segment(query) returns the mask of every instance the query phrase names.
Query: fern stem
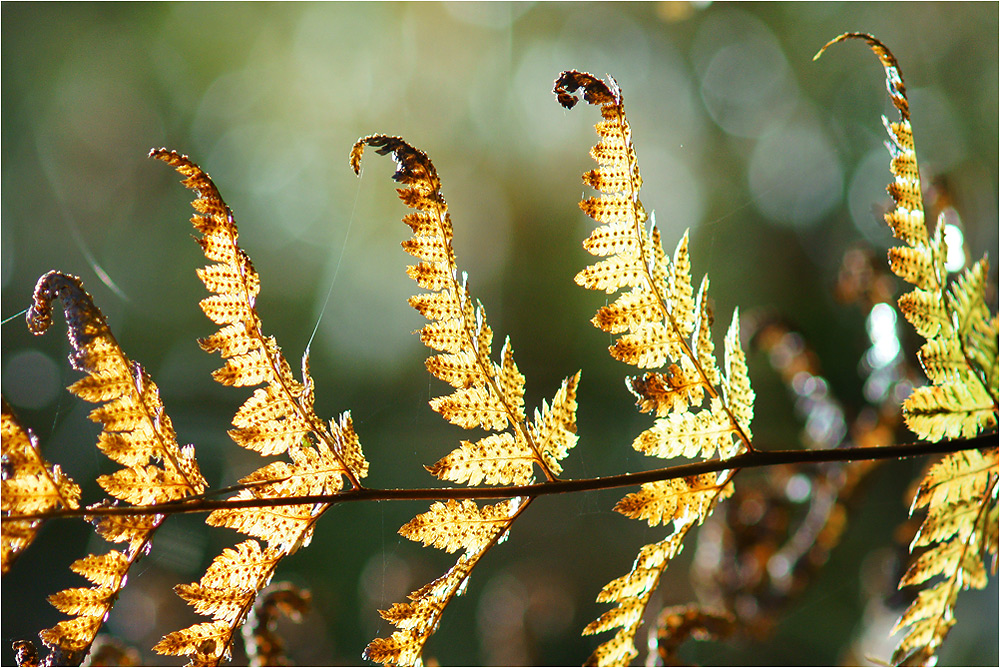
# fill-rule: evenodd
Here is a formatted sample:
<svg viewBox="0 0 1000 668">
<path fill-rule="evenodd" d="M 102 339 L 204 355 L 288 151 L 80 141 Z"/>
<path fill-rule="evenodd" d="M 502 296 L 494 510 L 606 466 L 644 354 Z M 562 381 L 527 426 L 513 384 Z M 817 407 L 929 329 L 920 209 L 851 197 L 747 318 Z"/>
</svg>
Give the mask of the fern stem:
<svg viewBox="0 0 1000 668">
<path fill-rule="evenodd" d="M 276 498 L 260 498 L 235 501 L 188 500 L 145 506 L 129 506 L 87 509 L 65 509 L 54 512 L 3 516 L 2 522 L 21 520 L 133 515 L 196 513 L 225 509 L 284 506 L 314 503 L 334 504 L 357 501 L 407 500 L 490 499 L 520 497 L 534 498 L 546 495 L 585 492 L 635 486 L 645 483 L 734 469 L 747 469 L 792 464 L 811 464 L 896 459 L 996 447 L 998 433 L 994 431 L 973 437 L 933 442 L 921 441 L 899 445 L 854 447 L 826 450 L 784 450 L 747 452 L 728 459 L 697 462 L 634 473 L 595 478 L 565 479 L 528 485 L 485 488 L 413 488 L 383 489 L 365 488 L 332 494 Z"/>
</svg>

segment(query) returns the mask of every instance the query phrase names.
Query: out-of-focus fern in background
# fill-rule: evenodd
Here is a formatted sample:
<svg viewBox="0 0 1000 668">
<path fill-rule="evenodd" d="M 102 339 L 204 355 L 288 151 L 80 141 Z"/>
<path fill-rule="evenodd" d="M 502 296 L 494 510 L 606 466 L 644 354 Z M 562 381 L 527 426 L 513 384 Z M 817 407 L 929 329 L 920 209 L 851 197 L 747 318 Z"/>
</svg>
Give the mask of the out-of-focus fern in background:
<svg viewBox="0 0 1000 668">
<path fill-rule="evenodd" d="M 552 104 L 552 78 L 567 68 L 614 74 L 628 95 L 630 120 L 643 165 L 643 201 L 668 239 L 691 227 L 695 275 L 710 273 L 717 313 L 768 307 L 791 317 L 818 353 L 831 388 L 851 415 L 864 401 L 859 362 L 870 344 L 861 310 L 836 304 L 831 289 L 844 253 L 859 240 L 882 252 L 893 243 L 882 220 L 889 177 L 878 114 L 890 110 L 878 66 L 860 46 L 814 64 L 812 56 L 830 37 L 850 29 L 871 32 L 892 47 L 905 72 L 923 180 L 951 198 L 972 257 L 997 256 L 997 4 L 989 3 L 706 5 L 667 2 L 644 4 L 12 4 L 2 6 L 2 317 L 27 308 L 36 277 L 53 268 L 82 276 L 122 346 L 155 377 L 181 441 L 197 444 L 201 469 L 214 487 L 229 484 L 260 464 L 225 438 L 225 427 L 243 398 L 210 381 L 217 360 L 201 352 L 194 338 L 213 331 L 196 304 L 206 294 L 195 273 L 201 254 L 189 238 L 187 197 L 170 171 L 145 157 L 150 147 L 165 145 L 187 153 L 210 173 L 234 210 L 263 285 L 257 308 L 292 360 L 303 350 L 330 294 L 311 351 L 319 415 L 333 416 L 349 408 L 372 465 L 369 482 L 374 487 L 434 485 L 422 469 L 451 450 L 460 436 L 426 406 L 441 390 L 424 369 L 419 316 L 410 308 L 398 202 L 383 192 L 390 166 L 371 160 L 358 181 L 345 162 L 355 138 L 377 131 L 404 136 L 429 152 L 446 182 L 458 254 L 495 327 L 518 342 L 518 366 L 529 378 L 527 405 L 581 367 L 579 443 L 565 475 L 578 477 L 638 470 L 651 464 L 628 446 L 647 423 L 620 380 L 627 369 L 607 356 L 608 337 L 587 323 L 599 300 L 571 282 L 587 259 L 578 242 L 590 227 L 578 209 L 592 120 Z M 592 597 L 654 534 L 612 512 L 617 493 L 543 501 L 513 529 L 517 537 L 481 566 L 425 654 L 446 643 L 452 663 L 574 663 L 594 647 L 578 630 L 603 609 Z M 449 561 L 394 534 L 421 504 L 381 503 L 338 507 L 319 526 L 311 548 L 288 558 L 278 576 L 311 587 L 315 612 L 286 635 L 292 656 L 302 663 L 358 662 L 360 649 L 386 626 L 376 613 L 434 575 Z M 865 554 L 888 547 L 887 534 L 907 516 L 903 486 L 920 462 L 883 466 L 826 574 L 766 646 L 714 647 L 696 657 L 702 663 L 832 662 L 860 629 L 866 582 L 878 578 Z M 43 452 L 82 484 L 111 466 L 92 447 L 98 429 L 63 388 L 74 380 L 61 337 L 33 338 L 18 318 L 3 326 L 2 393 L 40 437 Z M 107 629 L 143 649 L 193 617 L 170 587 L 196 577 L 228 538 L 209 533 L 199 517 L 172 517 L 112 614 Z M 39 573 L 3 582 L 4 638 L 29 637 L 61 618 L 43 596 L 81 582 L 66 567 L 87 548 L 87 526 L 52 522 L 18 567 Z M 942 662 L 996 664 L 996 587 L 964 595 Z M 752 357 L 758 449 L 796 447 L 801 423 L 764 356 Z M 668 605 L 692 599 L 685 568 L 672 567 L 657 594 Z M 911 358 L 918 339 L 901 325 L 902 344 Z M 592 549 L 614 537 L 627 545 L 622 551 Z"/>
</svg>

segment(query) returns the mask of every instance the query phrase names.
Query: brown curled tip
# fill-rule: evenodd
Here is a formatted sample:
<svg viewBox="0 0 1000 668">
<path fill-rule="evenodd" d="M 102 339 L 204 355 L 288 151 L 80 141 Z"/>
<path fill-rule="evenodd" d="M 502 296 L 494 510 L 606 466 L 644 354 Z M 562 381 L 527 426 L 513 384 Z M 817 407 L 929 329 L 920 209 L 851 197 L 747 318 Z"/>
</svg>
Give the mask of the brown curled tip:
<svg viewBox="0 0 1000 668">
<path fill-rule="evenodd" d="M 374 147 L 379 155 L 391 154 L 396 164 L 396 170 L 393 176 L 394 181 L 405 184 L 414 184 L 419 183 L 439 185 L 435 168 L 426 153 L 414 147 L 398 136 L 379 135 L 369 135 L 358 140 L 352 148 L 350 154 L 350 164 L 356 175 L 360 173 L 360 162 L 366 146 Z"/>
<path fill-rule="evenodd" d="M 558 102 L 567 109 L 573 108 L 580 99 L 575 94 L 578 90 L 583 89 L 583 97 L 588 103 L 596 105 L 617 104 L 621 103 L 621 96 L 617 84 L 611 78 L 611 88 L 603 81 L 588 73 L 572 70 L 565 71 L 556 79 L 553 90 Z"/>
</svg>

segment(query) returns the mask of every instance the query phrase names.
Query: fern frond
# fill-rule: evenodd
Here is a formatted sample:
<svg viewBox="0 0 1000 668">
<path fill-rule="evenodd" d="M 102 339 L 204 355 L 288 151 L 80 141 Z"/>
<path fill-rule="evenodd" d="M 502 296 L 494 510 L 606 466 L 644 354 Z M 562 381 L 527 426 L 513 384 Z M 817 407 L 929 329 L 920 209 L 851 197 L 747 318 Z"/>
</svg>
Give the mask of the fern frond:
<svg viewBox="0 0 1000 668">
<path fill-rule="evenodd" d="M 529 422 L 524 405 L 525 378 L 516 365 L 510 340 L 506 338 L 497 362 L 492 359 L 493 331 L 487 322 L 484 306 L 472 300 L 465 274 L 459 272 L 452 244 L 453 228 L 437 172 L 427 155 L 397 137 L 374 135 L 359 139 L 351 150 L 350 163 L 357 175 L 365 147 L 373 147 L 381 155 L 391 154 L 397 166 L 393 178 L 403 186 L 396 191 L 402 201 L 414 211 L 402 218 L 414 235 L 401 246 L 419 261 L 407 268 L 407 274 L 426 292 L 411 297 L 408 302 L 429 321 L 418 333 L 423 343 L 436 353 L 426 360 L 427 371 L 453 388 L 451 393 L 431 399 L 430 407 L 448 421 L 467 429 L 479 427 L 493 433 L 477 441 L 462 441 L 460 446 L 426 469 L 440 479 L 459 483 L 525 485 L 533 481 L 536 466 L 549 482 L 561 473 L 561 461 L 576 444 L 576 389 L 580 372 L 565 380 L 549 405 L 545 400 Z M 530 504 L 530 499 L 480 506 L 471 501 L 438 503 L 400 528 L 401 536 L 451 552 L 464 551 L 453 568 L 439 579 L 410 595 L 411 603 L 397 604 L 380 614 L 399 629 L 389 638 L 377 638 L 369 644 L 363 655 L 370 660 L 389 665 L 412 665 L 421 661 L 423 646 L 437 627 L 446 604 L 463 590 L 471 572 L 487 550 L 502 539 L 520 513 Z"/>
<path fill-rule="evenodd" d="M 183 186 L 195 191 L 193 226 L 203 235 L 197 240 L 211 264 L 196 271 L 211 295 L 201 301 L 201 310 L 221 329 L 198 342 L 206 352 L 218 352 L 226 363 L 212 375 L 220 384 L 244 387 L 260 385 L 236 412 L 229 435 L 240 446 L 265 456 L 286 454 L 292 462 L 274 461 L 243 478 L 240 483 L 249 486 L 230 498 L 234 502 L 250 499 L 337 493 L 347 484 L 353 489 L 361 489 L 360 480 L 367 475 L 368 466 L 348 412 L 328 424 L 316 415 L 307 353 L 302 360 L 302 381 L 297 380 L 274 338 L 263 333 L 261 320 L 255 309 L 261 281 L 249 257 L 238 244 L 238 232 L 233 215 L 208 175 L 186 157 L 164 149 L 150 151 L 150 156 L 166 162 L 184 176 Z M 265 542 L 266 548 L 251 540 L 220 554 L 197 584 L 177 586 L 177 593 L 200 613 L 215 619 L 168 635 L 153 649 L 161 653 L 188 656 L 194 664 L 215 665 L 229 654 L 234 635 L 251 610 L 257 595 L 269 582 L 280 559 L 310 542 L 316 522 L 331 504 L 303 504 L 263 508 L 215 510 L 206 521 L 212 526 L 226 526 Z M 242 585 L 220 574 L 235 570 L 241 574 Z"/>
<path fill-rule="evenodd" d="M 276 666 L 289 665 L 289 661 L 285 654 L 285 642 L 276 631 L 276 624 L 279 613 L 295 622 L 300 622 L 311 606 L 311 592 L 297 587 L 287 582 L 283 582 L 269 586 L 261 592 L 243 629 L 244 646 L 251 666 Z"/>
<path fill-rule="evenodd" d="M 660 234 L 655 222 L 646 230 L 647 214 L 638 196 L 642 181 L 620 90 L 613 78 L 608 84 L 584 72 L 566 71 L 555 82 L 554 92 L 562 105 L 571 109 L 579 99 L 574 94 L 582 90 L 584 100 L 601 107 L 602 121 L 595 125 L 599 139 L 591 154 L 601 167 L 584 175 L 584 182 L 598 189 L 603 195 L 582 201 L 580 207 L 600 224 L 583 244 L 594 256 L 612 256 L 578 273 L 576 282 L 584 287 L 613 293 L 628 288 L 613 303 L 598 310 L 593 322 L 600 329 L 620 336 L 608 350 L 616 359 L 643 369 L 668 365 L 669 374 L 678 375 L 687 395 L 660 396 L 675 410 L 682 411 L 689 406 L 698 406 L 705 397 L 719 400 L 741 448 L 750 448 L 749 419 L 734 415 L 723 390 L 723 380 L 717 366 L 709 330 L 708 281 L 703 279 L 696 298 L 692 286 L 687 232 L 680 238 L 671 260 L 663 250 Z M 753 404 L 747 381 L 742 404 Z M 657 411 L 662 416 L 671 411 L 665 405 Z"/>
<path fill-rule="evenodd" d="M 179 447 L 170 419 L 159 397 L 158 388 L 140 364 L 131 361 L 120 348 L 104 318 L 77 277 L 51 271 L 39 278 L 27 317 L 29 330 L 39 336 L 52 324 L 52 301 L 62 299 L 72 353 L 69 357 L 73 367 L 88 374 L 68 388 L 80 398 L 98 404 L 88 416 L 103 426 L 97 445 L 109 458 L 126 467 L 97 479 L 99 484 L 110 496 L 130 504 L 148 504 L 172 501 L 204 492 L 207 484 L 199 472 L 192 446 Z M 103 531 L 99 522 L 97 531 L 108 540 L 130 544 L 125 553 L 114 550 L 103 556 L 92 555 L 75 561 L 70 568 L 94 583 L 92 588 L 71 588 L 49 596 L 50 604 L 72 617 L 39 634 L 46 646 L 82 659 L 115 602 L 132 565 L 148 551 L 154 532 L 166 517 L 160 516 L 135 522 L 120 521 L 115 531 Z M 74 497 L 68 488 L 68 498 Z"/>
<path fill-rule="evenodd" d="M 36 436 L 22 425 L 4 398 L 2 404 L 2 453 L 4 468 L 2 484 L 2 511 L 4 515 L 44 512 L 61 508 L 78 508 L 81 490 L 58 466 L 49 464 L 41 455 Z M 15 520 L 2 522 L 2 573 L 6 575 L 19 555 L 32 543 L 41 524 L 41 520 Z"/>
<path fill-rule="evenodd" d="M 425 644 L 437 629 L 445 608 L 453 598 L 464 593 L 472 571 L 489 549 L 505 538 L 511 525 L 530 503 L 530 499 L 515 499 L 504 503 L 480 507 L 470 500 L 463 503 L 434 504 L 429 512 L 421 515 L 402 527 L 398 533 L 408 538 L 452 552 L 464 549 L 454 566 L 442 576 L 410 594 L 410 603 L 394 603 L 389 610 L 381 610 L 380 615 L 399 629 L 388 638 L 377 638 L 371 641 L 362 654 L 365 659 L 386 665 L 401 666 L 422 665 L 422 654 Z"/>
<path fill-rule="evenodd" d="M 663 249 L 660 232 L 651 216 L 647 231 L 647 215 L 639 197 L 642 181 L 620 89 L 612 77 L 607 84 L 587 73 L 566 70 L 555 82 L 554 92 L 562 106 L 572 109 L 581 90 L 585 101 L 601 107 L 602 120 L 595 126 L 599 139 L 591 154 L 600 167 L 583 175 L 584 182 L 602 193 L 579 203 L 582 210 L 599 224 L 583 245 L 593 255 L 604 258 L 581 271 L 574 280 L 584 288 L 620 294 L 611 304 L 600 308 L 591 322 L 604 331 L 619 336 L 608 350 L 615 359 L 640 368 L 666 367 L 665 371 L 647 373 L 641 378 L 628 378 L 627 385 L 636 396 L 640 411 L 657 413 L 654 425 L 634 439 L 634 449 L 656 457 L 728 458 L 750 449 L 754 396 L 739 338 L 739 317 L 735 312 L 725 340 L 725 375 L 719 369 L 711 336 L 707 276 L 702 281 L 697 294 L 693 291 L 688 232 L 681 237 L 671 258 Z M 625 665 L 635 656 L 634 637 L 653 589 L 690 529 L 702 522 L 731 490 L 732 470 L 718 475 L 643 485 L 642 490 L 621 500 L 615 509 L 632 518 L 674 527 L 667 541 L 671 549 L 647 547 L 656 558 L 641 555 L 625 579 L 628 591 L 638 588 L 643 595 L 621 594 L 618 587 L 606 588 L 599 600 L 618 604 L 585 630 L 589 634 L 621 626 L 617 635 L 596 650 L 589 661 L 601 665 Z"/>
<path fill-rule="evenodd" d="M 626 666 L 638 654 L 633 641 L 640 625 L 650 598 L 670 560 L 680 553 L 688 526 L 675 531 L 659 542 L 642 547 L 629 573 L 608 583 L 597 596 L 597 602 L 615 602 L 617 605 L 586 626 L 583 633 L 590 635 L 619 628 L 615 637 L 599 646 L 588 659 L 585 665 L 598 666 Z"/>
<path fill-rule="evenodd" d="M 997 315 L 991 317 L 984 298 L 988 263 L 985 257 L 949 284 L 944 262 L 946 251 L 943 216 L 930 236 L 925 227 L 918 168 L 904 82 L 896 59 L 886 46 L 866 33 L 846 33 L 826 44 L 816 57 L 833 44 L 849 39 L 864 39 L 882 63 L 891 100 L 900 115 L 899 123 L 882 119 L 889 135 L 890 169 L 895 181 L 887 187 L 895 208 L 884 216 L 895 237 L 908 245 L 889 250 L 889 263 L 893 272 L 917 288 L 899 298 L 901 312 L 926 341 L 918 355 L 931 385 L 916 388 L 902 405 L 907 426 L 921 438 L 933 441 L 975 436 L 998 424 Z M 899 584 L 925 586 L 897 623 L 894 632 L 906 629 L 893 655 L 893 663 L 930 664 L 954 622 L 954 608 L 959 590 L 986 587 L 985 555 L 997 555 L 994 527 L 997 503 L 997 447 L 987 451 L 951 454 L 928 470 L 915 497 L 910 513 L 925 506 L 928 513 L 910 549 L 923 549 Z"/>
<path fill-rule="evenodd" d="M 394 603 L 389 610 L 380 610 L 380 615 L 399 629 L 388 638 L 375 638 L 366 648 L 363 655 L 365 659 L 386 665 L 401 666 L 422 665 L 422 649 L 432 633 L 436 630 L 445 607 L 453 597 L 463 592 L 472 569 L 483 553 L 477 553 L 472 555 L 462 554 L 452 568 L 442 576 L 409 595 L 411 603 Z"/>
</svg>

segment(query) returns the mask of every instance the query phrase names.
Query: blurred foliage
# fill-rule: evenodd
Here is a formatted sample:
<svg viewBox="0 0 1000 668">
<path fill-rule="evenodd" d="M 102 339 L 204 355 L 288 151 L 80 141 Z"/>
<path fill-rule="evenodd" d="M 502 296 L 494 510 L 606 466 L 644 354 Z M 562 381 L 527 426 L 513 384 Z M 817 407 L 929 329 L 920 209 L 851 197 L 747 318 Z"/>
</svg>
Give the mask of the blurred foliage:
<svg viewBox="0 0 1000 668">
<path fill-rule="evenodd" d="M 3 3 L 2 8 L 2 316 L 9 319 L 27 306 L 36 278 L 51 268 L 81 275 L 125 349 L 154 376 L 182 442 L 195 442 L 204 474 L 218 487 L 258 465 L 229 441 L 224 430 L 244 394 L 214 384 L 207 374 L 218 364 L 194 342 L 213 329 L 198 308 L 200 251 L 190 239 L 188 197 L 171 170 L 144 157 L 152 146 L 187 152 L 210 173 L 236 214 L 242 241 L 263 278 L 259 312 L 291 360 L 298 357 L 322 313 L 311 349 L 319 415 L 350 409 L 371 465 L 372 486 L 427 486 L 434 481 L 422 470 L 463 437 L 426 407 L 432 389 L 414 331 L 423 321 L 409 306 L 401 214 L 384 161 L 372 161 L 356 180 L 346 158 L 354 139 L 373 132 L 398 134 L 428 153 L 439 169 L 455 223 L 457 257 L 499 335 L 509 332 L 528 382 L 528 405 L 552 394 L 560 379 L 582 367 L 579 444 L 565 472 L 574 477 L 633 471 L 652 465 L 627 445 L 649 420 L 636 412 L 621 379 L 627 369 L 607 356 L 608 337 L 587 323 L 600 300 L 571 283 L 586 258 L 580 244 L 590 226 L 577 207 L 595 118 L 565 112 L 550 95 L 553 77 L 567 67 L 612 75 L 622 84 L 646 187 L 642 196 L 669 241 L 691 226 L 695 277 L 709 271 L 718 313 L 768 307 L 790 316 L 819 355 L 832 390 L 851 415 L 863 402 L 858 362 L 869 345 L 863 311 L 838 305 L 830 291 L 845 251 L 860 240 L 882 251 L 890 242 L 881 218 L 889 174 L 879 115 L 889 109 L 880 66 L 860 44 L 811 61 L 819 46 L 846 29 L 870 31 L 893 49 L 906 76 L 921 167 L 956 206 L 972 257 L 997 250 L 998 10 L 996 3 L 547 4 L 501 3 L 171 4 Z M 603 608 L 592 601 L 601 585 L 627 568 L 634 551 L 593 550 L 610 536 L 637 547 L 656 533 L 612 513 L 613 493 L 541 501 L 473 577 L 468 598 L 453 605 L 425 655 L 466 664 L 578 664 L 595 645 L 578 631 Z M 337 508 L 320 526 L 311 547 L 288 559 L 280 576 L 311 588 L 315 611 L 286 638 L 299 663 L 359 663 L 361 649 L 383 626 L 375 613 L 443 569 L 446 560 L 394 534 L 418 507 L 385 503 Z M 901 463 L 886 471 L 818 586 L 765 645 L 701 649 L 702 663 L 834 663 L 861 627 L 860 564 L 906 517 L 902 486 L 919 464 Z M 3 325 L 2 392 L 39 436 L 46 455 L 82 483 L 111 466 L 91 445 L 97 428 L 63 389 L 73 380 L 59 335 L 35 340 L 17 317 Z M 199 518 L 174 517 L 159 532 L 156 548 L 113 612 L 108 629 L 143 650 L 194 618 L 169 588 L 192 579 L 233 535 L 207 531 Z M 86 548 L 87 530 L 78 522 L 52 524 L 3 585 L 4 639 L 30 637 L 59 618 L 43 596 L 79 582 L 66 566 Z M 943 662 L 996 664 L 996 585 L 962 601 Z M 758 402 L 756 442 L 760 448 L 794 447 L 801 424 L 773 371 L 750 358 Z M 658 594 L 667 606 L 691 600 L 687 569 L 675 566 Z"/>
</svg>

